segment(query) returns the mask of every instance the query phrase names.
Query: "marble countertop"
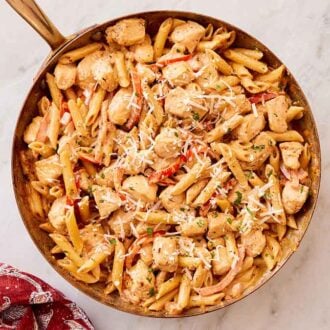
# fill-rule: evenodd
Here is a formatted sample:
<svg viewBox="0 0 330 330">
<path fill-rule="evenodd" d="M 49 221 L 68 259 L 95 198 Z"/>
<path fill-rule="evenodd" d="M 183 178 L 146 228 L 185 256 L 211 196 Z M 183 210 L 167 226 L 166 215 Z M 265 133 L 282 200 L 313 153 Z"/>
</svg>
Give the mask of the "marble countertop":
<svg viewBox="0 0 330 330">
<path fill-rule="evenodd" d="M 46 44 L 4 1 L 0 1 L 0 38 L 1 44 L 0 67 L 0 203 L 1 209 L 0 222 L 0 261 L 9 263 L 21 269 L 32 273 L 48 281 L 52 285 L 62 290 L 66 295 L 80 304 L 88 314 L 97 329 L 167 329 L 243 329 L 247 330 L 304 329 L 330 329 L 330 283 L 329 279 L 330 265 L 330 223 L 328 213 L 329 201 L 326 194 L 330 193 L 330 91 L 330 2 L 326 0 L 303 1 L 295 0 L 276 0 L 272 1 L 254 0 L 245 1 L 239 0 L 226 1 L 205 0 L 201 1 L 187 0 L 142 0 L 120 1 L 93 0 L 39 0 L 40 5 L 64 34 L 70 34 L 80 29 L 121 15 L 145 10 L 169 9 L 193 11 L 215 16 L 232 23 L 252 34 L 268 46 L 283 60 L 302 86 L 311 104 L 318 127 L 323 155 L 322 170 L 322 183 L 318 205 L 311 225 L 298 251 L 276 277 L 259 290 L 242 301 L 226 309 L 207 315 L 185 319 L 169 320 L 148 319 L 134 316 L 108 308 L 79 292 L 58 275 L 45 261 L 28 236 L 22 223 L 15 203 L 11 181 L 10 163 L 12 135 L 19 110 L 27 92 L 32 83 L 32 79 L 49 50 Z"/>
</svg>

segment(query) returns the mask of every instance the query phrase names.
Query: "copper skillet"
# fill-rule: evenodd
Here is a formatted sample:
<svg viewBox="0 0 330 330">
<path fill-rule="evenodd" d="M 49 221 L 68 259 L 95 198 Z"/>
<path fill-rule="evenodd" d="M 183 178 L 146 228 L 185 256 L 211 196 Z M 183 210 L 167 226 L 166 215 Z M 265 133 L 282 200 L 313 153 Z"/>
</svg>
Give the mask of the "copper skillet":
<svg viewBox="0 0 330 330">
<path fill-rule="evenodd" d="M 6 0 L 46 41 L 50 46 L 52 50 L 42 65 L 25 100 L 17 122 L 13 141 L 12 158 L 12 173 L 13 183 L 17 204 L 24 223 L 31 237 L 39 250 L 56 271 L 74 286 L 94 299 L 117 309 L 134 314 L 155 317 L 167 317 L 163 312 L 151 312 L 123 301 L 117 296 L 105 296 L 100 285 L 88 285 L 77 281 L 67 272 L 59 267 L 50 252 L 53 243 L 46 233 L 39 229 L 26 201 L 25 181 L 18 156 L 21 149 L 25 149 L 22 137 L 25 128 L 36 114 L 37 104 L 38 99 L 46 93 L 44 81 L 45 73 L 52 70 L 58 59 L 63 53 L 86 44 L 96 37 L 109 26 L 121 19 L 136 16 L 144 18 L 148 23 L 148 32 L 154 35 L 162 21 L 169 17 L 194 20 L 205 26 L 210 23 L 217 27 L 224 26 L 231 30 L 235 30 L 237 34 L 236 46 L 250 48 L 258 48 L 264 52 L 266 62 L 272 66 L 278 67 L 281 62 L 269 49 L 257 40 L 241 30 L 229 24 L 215 18 L 188 12 L 170 11 L 159 11 L 139 13 L 115 19 L 99 25 L 94 25 L 67 38 L 63 37 L 53 24 L 49 20 L 33 0 Z M 288 92 L 292 99 L 298 101 L 306 110 L 306 114 L 297 127 L 311 146 L 312 158 L 310 171 L 309 175 L 312 183 L 311 196 L 298 217 L 298 230 L 289 230 L 282 242 L 283 258 L 273 271 L 265 273 L 254 288 L 244 294 L 241 298 L 202 310 L 200 309 L 189 310 L 178 317 L 196 315 L 220 309 L 246 296 L 257 289 L 273 276 L 284 264 L 297 248 L 307 229 L 317 202 L 320 182 L 320 162 L 321 158 L 319 140 L 315 122 L 309 105 L 303 92 L 293 76 L 289 73 Z"/>
</svg>

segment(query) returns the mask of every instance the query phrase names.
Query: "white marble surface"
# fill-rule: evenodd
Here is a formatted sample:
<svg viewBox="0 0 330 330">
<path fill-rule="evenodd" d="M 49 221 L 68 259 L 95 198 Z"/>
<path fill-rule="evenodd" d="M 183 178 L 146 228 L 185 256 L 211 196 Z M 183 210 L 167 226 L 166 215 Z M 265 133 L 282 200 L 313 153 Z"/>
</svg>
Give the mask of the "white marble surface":
<svg viewBox="0 0 330 330">
<path fill-rule="evenodd" d="M 49 50 L 47 46 L 25 22 L 11 10 L 4 1 L 0 1 L 0 39 L 1 43 L 0 68 L 0 254 L 0 261 L 8 263 L 39 276 L 61 290 L 68 296 L 79 303 L 87 312 L 97 329 L 154 329 L 243 329 L 247 330 L 276 329 L 330 329 L 330 283 L 329 279 L 330 265 L 330 223 L 328 215 L 330 184 L 330 122 L 329 115 L 330 95 L 329 91 L 330 79 L 330 2 L 326 0 L 276 0 L 272 1 L 254 0 L 245 1 L 187 0 L 134 0 L 130 1 L 84 0 L 39 0 L 40 4 L 64 34 L 69 34 L 84 27 L 121 15 L 138 11 L 161 9 L 173 9 L 194 11 L 219 17 L 240 27 L 258 38 L 272 49 L 287 65 L 301 84 L 312 106 L 318 126 L 323 152 L 323 174 L 321 190 L 318 206 L 312 223 L 298 251 L 279 274 L 257 292 L 233 306 L 209 315 L 179 320 L 160 320 L 137 317 L 113 310 L 94 301 L 66 283 L 46 262 L 34 246 L 27 234 L 20 219 L 14 199 L 11 183 L 10 162 L 12 137 L 17 116 L 24 98 L 32 82 L 33 77 Z"/>
</svg>

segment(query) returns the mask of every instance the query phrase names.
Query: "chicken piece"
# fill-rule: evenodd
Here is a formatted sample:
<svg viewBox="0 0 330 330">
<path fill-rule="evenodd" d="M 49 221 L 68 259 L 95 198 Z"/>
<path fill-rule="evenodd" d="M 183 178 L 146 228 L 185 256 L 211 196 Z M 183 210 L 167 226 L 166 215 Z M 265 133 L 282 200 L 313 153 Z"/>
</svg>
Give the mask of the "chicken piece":
<svg viewBox="0 0 330 330">
<path fill-rule="evenodd" d="M 116 68 L 112 65 L 110 56 L 106 53 L 104 53 L 104 55 L 100 58 L 96 59 L 94 63 L 92 65 L 92 73 L 93 77 L 101 87 L 109 92 L 111 92 L 115 90 L 118 86 L 119 81 L 118 76 L 118 74 Z"/>
<path fill-rule="evenodd" d="M 140 150 L 138 151 L 134 151 L 129 153 L 126 156 L 122 165 L 122 167 L 124 170 L 125 174 L 132 175 L 136 175 L 140 173 L 143 173 L 148 165 L 152 164 L 152 154 L 154 153 L 150 150 Z"/>
<path fill-rule="evenodd" d="M 296 184 L 292 182 L 288 181 L 285 185 L 282 192 L 282 200 L 284 209 L 287 214 L 294 214 L 298 212 L 302 207 L 306 201 L 308 197 L 309 193 L 309 187 L 306 186 L 301 184 Z"/>
<path fill-rule="evenodd" d="M 111 229 L 115 234 L 117 236 L 118 236 L 123 239 L 126 237 L 131 235 L 131 228 L 130 224 L 133 220 L 135 215 L 131 212 L 126 212 L 121 209 L 117 209 L 112 215 L 108 223 Z"/>
<path fill-rule="evenodd" d="M 56 66 L 54 71 L 55 81 L 56 84 L 59 89 L 65 90 L 71 87 L 75 84 L 77 73 L 77 68 L 75 64 L 64 64 L 58 63 Z"/>
<path fill-rule="evenodd" d="M 139 259 L 136 264 L 127 271 L 128 275 L 130 276 L 131 280 L 128 287 L 130 294 L 134 296 L 137 301 L 149 299 L 152 294 L 150 293 L 154 291 L 155 281 L 155 277 L 153 273 L 147 265 L 140 259 Z"/>
<path fill-rule="evenodd" d="M 62 175 L 62 166 L 60 162 L 59 158 L 60 157 L 56 154 L 49 157 L 35 162 L 35 169 L 38 180 L 43 183 L 47 184 L 52 183 Z"/>
<path fill-rule="evenodd" d="M 170 113 L 180 118 L 200 118 L 206 113 L 207 109 L 203 111 L 203 101 L 201 98 L 197 98 L 197 93 L 192 91 L 187 91 L 180 87 L 176 87 L 169 92 L 165 100 L 165 111 Z M 195 105 L 193 104 L 197 104 L 197 108 Z"/>
<path fill-rule="evenodd" d="M 157 192 L 158 186 L 155 184 L 149 184 L 148 180 L 145 176 L 141 175 L 137 175 L 135 176 L 131 176 L 125 179 L 125 180 L 122 185 L 122 189 L 130 194 L 133 198 L 137 200 L 141 200 L 144 202 L 153 202 L 156 200 L 157 196 Z"/>
<path fill-rule="evenodd" d="M 43 121 L 43 117 L 39 116 L 35 116 L 32 121 L 27 127 L 24 132 L 24 136 L 23 138 L 25 143 L 28 144 L 29 144 L 35 141 L 42 121 Z"/>
<path fill-rule="evenodd" d="M 77 84 L 78 84 L 80 88 L 84 89 L 90 87 L 91 85 L 95 84 L 95 80 L 92 71 L 92 67 L 95 62 L 103 56 L 104 52 L 102 51 L 97 51 L 88 55 L 79 62 L 77 68 Z"/>
<path fill-rule="evenodd" d="M 275 132 L 280 133 L 286 132 L 288 128 L 287 121 L 287 116 L 288 104 L 285 95 L 281 95 L 271 100 L 266 102 L 265 104 L 268 115 L 268 120 L 270 129 Z"/>
<path fill-rule="evenodd" d="M 180 153 L 183 143 L 183 142 L 180 138 L 176 129 L 172 128 L 163 128 L 160 133 L 155 139 L 155 144 L 154 148 L 157 155 L 160 157 L 166 158 L 177 157 Z"/>
<path fill-rule="evenodd" d="M 118 90 L 118 91 L 114 96 L 111 101 L 109 105 L 108 112 L 108 116 L 111 122 L 117 125 L 123 125 L 128 119 L 130 115 L 131 111 L 129 107 L 129 102 L 131 98 L 132 94 L 132 89 L 130 88 L 122 88 Z"/>
<path fill-rule="evenodd" d="M 55 200 L 51 206 L 48 216 L 49 220 L 52 225 L 57 231 L 61 233 L 65 233 L 66 231 L 65 215 L 67 210 L 66 197 L 64 196 Z"/>
<path fill-rule="evenodd" d="M 80 231 L 80 235 L 82 239 L 84 244 L 82 245 L 84 246 L 82 254 L 85 256 L 89 257 L 90 256 L 94 253 L 96 249 L 109 252 L 109 255 L 113 253 L 114 251 L 115 245 L 107 242 L 104 236 L 105 233 L 103 227 L 99 224 L 89 224 L 81 229 Z"/>
<path fill-rule="evenodd" d="M 131 47 L 130 46 L 130 50 L 134 53 L 134 59 L 139 63 L 149 63 L 153 61 L 154 54 L 154 50 L 149 35 L 146 35 L 143 41 L 143 42 L 140 43 Z"/>
<path fill-rule="evenodd" d="M 162 158 L 158 156 L 154 153 L 152 158 L 153 162 L 154 163 L 149 166 L 155 170 L 155 171 L 159 171 L 169 167 L 170 166 L 176 162 L 177 158 Z"/>
<path fill-rule="evenodd" d="M 284 142 L 279 145 L 281 152 L 282 158 L 285 166 L 288 168 L 295 170 L 299 169 L 300 165 L 299 158 L 303 150 L 303 146 L 301 143 L 297 142 Z"/>
<path fill-rule="evenodd" d="M 253 258 L 261 254 L 266 245 L 266 238 L 264 234 L 263 235 L 262 230 L 258 229 L 259 230 L 251 230 L 251 231 L 247 233 L 243 233 L 241 236 L 241 241 L 244 246 L 245 246 L 245 250 L 247 255 L 253 257 Z"/>
<path fill-rule="evenodd" d="M 109 167 L 103 167 L 100 172 L 96 174 L 95 178 L 95 182 L 97 185 L 110 187 L 113 188 L 114 186 L 114 172 L 117 165 L 114 161 Z"/>
<path fill-rule="evenodd" d="M 213 60 L 212 57 L 205 53 L 201 53 L 200 55 L 199 53 L 199 59 L 202 65 L 202 67 L 196 74 L 196 83 L 201 87 L 204 89 L 215 88 L 217 88 L 218 82 L 220 77 L 216 65 Z"/>
<path fill-rule="evenodd" d="M 188 84 L 193 80 L 195 79 L 194 74 L 190 66 L 187 62 L 183 61 L 181 61 L 170 64 L 163 68 L 163 75 L 165 79 L 167 79 L 172 86 L 183 86 Z"/>
<path fill-rule="evenodd" d="M 158 268 L 163 271 L 173 272 L 177 270 L 178 264 L 178 259 L 177 242 L 176 238 L 172 237 L 155 237 L 153 244 L 153 250 L 152 248 L 153 255 L 154 265 Z"/>
<path fill-rule="evenodd" d="M 261 132 L 264 128 L 266 124 L 266 122 L 263 114 L 260 110 L 260 112 L 258 112 L 258 118 L 257 116 L 256 118 L 254 114 L 249 114 L 245 116 L 244 117 L 242 124 L 235 129 L 234 132 L 238 139 L 239 140 L 245 143 L 249 142 L 251 140 Z"/>
<path fill-rule="evenodd" d="M 230 270 L 231 266 L 230 258 L 229 258 L 226 247 L 222 245 L 218 245 L 214 251 L 213 249 L 214 257 L 212 261 L 212 270 L 215 275 L 222 275 L 226 273 Z"/>
<path fill-rule="evenodd" d="M 138 18 L 131 18 L 129 19 L 125 19 L 121 20 L 114 25 L 106 29 L 105 34 L 106 32 L 106 39 L 109 44 L 114 41 L 120 45 L 125 46 L 130 46 L 141 43 L 145 38 L 145 27 L 146 23 L 144 19 Z"/>
<path fill-rule="evenodd" d="M 243 170 L 255 170 L 259 169 L 262 165 L 268 158 L 272 154 L 273 148 L 276 144 L 275 140 L 268 134 L 265 132 L 261 132 L 249 145 L 248 151 L 243 149 L 241 154 L 239 151 L 239 149 L 237 150 L 234 149 L 235 154 L 238 159 L 244 161 L 240 161 L 241 166 Z M 243 156 L 247 156 L 247 159 L 243 160 Z"/>
<path fill-rule="evenodd" d="M 150 267 L 152 264 L 154 259 L 153 258 L 153 245 L 151 244 L 149 244 L 141 248 L 140 253 L 140 257 L 143 262 L 148 266 Z"/>
<path fill-rule="evenodd" d="M 179 43 L 185 46 L 191 54 L 194 51 L 197 45 L 201 39 L 204 35 L 205 31 L 204 27 L 197 23 L 192 21 L 189 21 L 185 23 L 176 27 L 173 31 L 170 36 L 170 40 L 174 43 Z"/>
<path fill-rule="evenodd" d="M 231 224 L 234 219 L 234 217 L 230 214 L 221 213 L 217 212 L 212 212 L 208 214 L 208 232 L 207 236 L 211 239 L 219 238 L 219 237 L 223 236 L 227 233 L 232 231 L 232 229 Z"/>
<path fill-rule="evenodd" d="M 93 195 L 100 214 L 100 218 L 102 219 L 106 218 L 113 212 L 119 208 L 122 204 L 122 202 L 118 194 L 112 189 L 108 187 L 93 185 L 92 188 Z"/>
<path fill-rule="evenodd" d="M 171 212 L 179 210 L 185 203 L 185 193 L 182 193 L 178 195 L 172 195 L 171 192 L 173 190 L 173 186 L 168 186 L 167 188 L 162 191 L 159 197 L 160 201 L 161 201 L 164 208 L 169 212 Z"/>
<path fill-rule="evenodd" d="M 146 65 L 139 63 L 137 63 L 136 68 L 137 72 L 141 78 L 142 76 L 144 80 L 145 78 L 148 84 L 149 83 L 150 84 L 154 82 L 156 78 L 156 74 L 155 73 L 151 68 Z"/>
<path fill-rule="evenodd" d="M 185 236 L 192 237 L 202 235 L 207 231 L 208 224 L 206 219 L 202 217 L 196 217 L 190 221 L 182 223 L 180 226 L 182 235 Z"/>
</svg>

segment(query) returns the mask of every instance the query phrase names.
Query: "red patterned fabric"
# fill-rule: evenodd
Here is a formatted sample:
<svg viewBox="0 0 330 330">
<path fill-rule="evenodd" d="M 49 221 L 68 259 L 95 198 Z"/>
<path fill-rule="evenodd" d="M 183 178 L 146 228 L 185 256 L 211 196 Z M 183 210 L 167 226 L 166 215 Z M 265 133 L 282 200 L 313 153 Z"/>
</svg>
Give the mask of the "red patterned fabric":
<svg viewBox="0 0 330 330">
<path fill-rule="evenodd" d="M 66 298 L 63 294 L 35 276 L 20 271 L 13 267 L 6 264 L 0 263 L 0 330 L 10 329 L 21 330 L 32 330 L 36 329 L 45 330 L 86 330 L 95 329 L 86 315 L 77 305 Z"/>
</svg>

